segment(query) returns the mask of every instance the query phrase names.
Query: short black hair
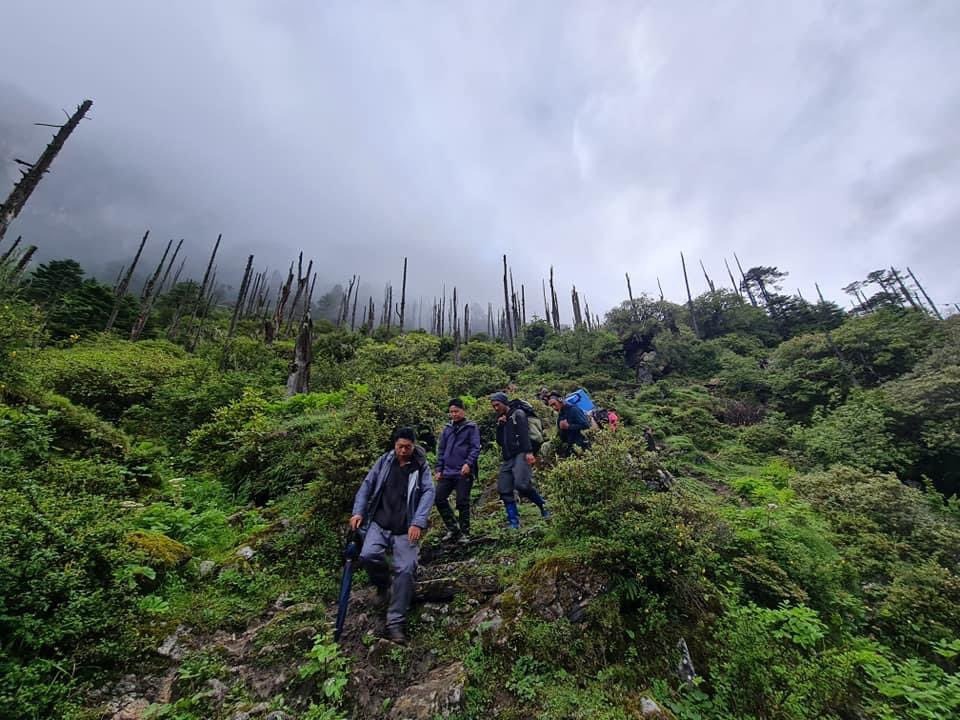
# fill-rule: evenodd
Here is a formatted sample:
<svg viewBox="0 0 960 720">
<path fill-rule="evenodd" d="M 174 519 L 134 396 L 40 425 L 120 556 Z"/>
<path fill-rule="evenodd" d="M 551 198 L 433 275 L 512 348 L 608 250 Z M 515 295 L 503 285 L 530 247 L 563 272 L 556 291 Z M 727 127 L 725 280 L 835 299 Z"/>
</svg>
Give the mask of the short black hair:
<svg viewBox="0 0 960 720">
<path fill-rule="evenodd" d="M 417 438 L 416 430 L 411 427 L 399 427 L 393 432 L 392 442 L 395 442 L 400 439 L 407 439 L 416 444 Z"/>
<path fill-rule="evenodd" d="M 463 400 L 460 398 L 452 398 L 448 403 L 448 407 L 453 406 L 457 407 L 461 410 L 465 408 Z"/>
<path fill-rule="evenodd" d="M 548 399 L 551 399 L 556 398 L 562 401 L 565 399 L 563 397 L 559 392 L 555 391 L 551 391 L 548 395 Z"/>
</svg>

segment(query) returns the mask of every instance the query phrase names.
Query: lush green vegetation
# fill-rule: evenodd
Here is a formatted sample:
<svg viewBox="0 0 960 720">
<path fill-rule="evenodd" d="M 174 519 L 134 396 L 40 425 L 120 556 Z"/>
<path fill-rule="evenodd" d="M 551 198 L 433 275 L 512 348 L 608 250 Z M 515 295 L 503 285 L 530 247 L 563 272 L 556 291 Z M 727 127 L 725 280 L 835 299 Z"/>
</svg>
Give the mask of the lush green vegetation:
<svg viewBox="0 0 960 720">
<path fill-rule="evenodd" d="M 167 328 L 196 287 L 184 282 L 159 300 L 141 341 L 122 340 L 138 310 L 135 300 L 123 299 L 117 326 L 124 334 L 99 333 L 114 304 L 111 291 L 65 260 L 39 267 L 23 282 L 0 277 L 0 649 L 0 717 L 94 718 L 106 699 L 95 692 L 128 672 L 157 672 L 156 647 L 181 624 L 200 632 L 241 632 L 278 599 L 311 605 L 304 620 L 272 623 L 267 634 L 274 641 L 311 627 L 317 636 L 298 650 L 290 693 L 307 698 L 300 707 L 279 691 L 271 704 L 305 718 L 336 718 L 351 713 L 350 662 L 322 632 L 338 583 L 342 529 L 355 488 L 397 424 L 416 425 L 427 447 L 443 423 L 446 399 L 460 394 L 490 443 L 493 425 L 484 396 L 514 381 L 528 399 L 544 384 L 567 390 L 583 385 L 624 419 L 621 431 L 598 433 L 591 452 L 547 465 L 539 477 L 555 518 L 514 536 L 504 532 L 496 502 L 481 507 L 476 528 L 491 541 L 476 548 L 477 571 L 497 577 L 503 625 L 497 640 L 417 617 L 412 628 L 419 650 L 466 662 L 464 717 L 633 718 L 646 694 L 681 718 L 943 718 L 960 715 L 960 482 L 960 317 L 940 321 L 890 303 L 858 317 L 773 294 L 765 312 L 726 292 L 708 293 L 693 303 L 702 340 L 689 329 L 688 309 L 643 297 L 610 311 L 603 329 L 554 331 L 548 323 L 532 322 L 513 351 L 500 340 L 474 338 L 457 350 L 451 340 L 417 332 L 367 337 L 320 322 L 314 336 L 313 392 L 286 398 L 283 388 L 294 345 L 286 338 L 264 345 L 259 322 L 244 320 L 236 337 L 226 339 L 229 311 L 213 311 L 195 348 Z M 153 717 L 185 719 L 215 717 L 208 682 L 228 677 L 225 658 L 195 650 L 178 664 L 176 696 L 150 710 Z M 598 590 L 576 618 L 536 612 L 539 590 L 561 575 Z M 685 639 L 699 675 L 687 684 L 676 676 L 678 640 Z M 491 448 L 482 454 L 480 492 L 490 483 L 497 456 Z M 258 654 L 264 666 L 280 662 L 276 643 L 264 643 Z M 650 425 L 664 450 L 647 453 L 640 433 Z M 388 661 L 407 669 L 411 658 L 398 650 Z M 667 492 L 658 483 L 664 469 L 676 479 Z"/>
</svg>

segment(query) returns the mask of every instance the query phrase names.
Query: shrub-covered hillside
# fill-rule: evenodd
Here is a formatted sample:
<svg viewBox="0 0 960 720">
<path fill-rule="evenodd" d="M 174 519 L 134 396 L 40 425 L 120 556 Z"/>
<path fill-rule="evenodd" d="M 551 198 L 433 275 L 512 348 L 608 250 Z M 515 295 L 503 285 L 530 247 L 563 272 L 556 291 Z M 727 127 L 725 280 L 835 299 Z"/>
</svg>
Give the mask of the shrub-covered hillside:
<svg viewBox="0 0 960 720">
<path fill-rule="evenodd" d="M 329 323 L 276 323 L 265 341 L 263 318 L 197 304 L 197 285 L 180 282 L 150 307 L 140 339 L 127 339 L 143 309 L 129 296 L 120 301 L 112 333 L 102 332 L 115 306 L 111 290 L 66 262 L 19 277 L 4 269 L 0 292 L 0 718 L 326 719 L 353 717 L 619 719 L 661 716 L 693 719 L 960 718 L 960 382 L 960 315 L 942 321 L 898 302 L 877 302 L 855 314 L 774 295 L 760 308 L 731 292 L 706 293 L 690 309 L 640 296 L 572 330 L 534 319 L 513 341 L 475 333 L 469 338 Z M 426 536 L 407 646 L 382 641 L 373 596 L 360 571 L 342 643 L 331 641 L 346 524 L 355 490 L 397 426 L 412 425 L 430 454 L 454 396 L 462 397 L 485 442 L 474 497 L 476 538 L 471 545 L 443 544 L 439 518 Z M 593 430 L 592 449 L 565 459 L 541 457 L 536 478 L 554 514 L 544 521 L 531 505 L 521 505 L 522 529 L 508 530 L 494 485 L 498 458 L 488 394 L 504 388 L 531 401 L 551 432 L 555 414 L 534 398 L 543 385 L 565 391 L 583 387 L 622 418 L 619 430 Z M 311 391 L 288 394 L 288 375 L 308 358 Z M 642 431 L 652 427 L 658 450 L 649 452 Z"/>
</svg>

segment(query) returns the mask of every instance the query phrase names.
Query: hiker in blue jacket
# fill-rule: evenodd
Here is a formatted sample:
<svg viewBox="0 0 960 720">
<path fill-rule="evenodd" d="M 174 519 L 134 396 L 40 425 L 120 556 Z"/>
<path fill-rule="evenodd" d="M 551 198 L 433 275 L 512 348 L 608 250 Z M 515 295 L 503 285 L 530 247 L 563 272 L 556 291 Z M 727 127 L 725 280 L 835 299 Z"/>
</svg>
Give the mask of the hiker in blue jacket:
<svg viewBox="0 0 960 720">
<path fill-rule="evenodd" d="M 501 449 L 502 459 L 499 469 L 497 487 L 505 508 L 509 526 L 514 529 L 520 529 L 520 519 L 515 497 L 515 492 L 528 499 L 539 507 L 542 517 L 546 518 L 550 516 L 544 500 L 533 486 L 533 466 L 536 460 L 530 438 L 527 415 L 520 405 L 520 401 L 510 401 L 505 393 L 497 392 L 490 396 L 491 405 L 497 416 L 497 441 Z"/>
<path fill-rule="evenodd" d="M 440 437 L 435 468 L 436 490 L 436 507 L 448 530 L 442 539 L 446 541 L 457 540 L 463 543 L 469 542 L 470 520 L 470 494 L 481 446 L 479 429 L 475 423 L 466 419 L 464 404 L 460 398 L 452 398 L 448 404 L 450 421 L 444 428 Z M 454 488 L 456 492 L 456 506 L 459 522 L 450 506 L 448 499 Z"/>
<path fill-rule="evenodd" d="M 394 449 L 381 456 L 367 474 L 355 497 L 350 526 L 353 531 L 364 527 L 365 535 L 359 558 L 382 600 L 391 597 L 386 617 L 387 637 L 393 642 L 404 643 L 406 615 L 413 596 L 415 575 L 419 553 L 419 541 L 428 524 L 429 515 L 433 505 L 435 492 L 424 450 L 416 445 L 416 432 L 411 428 L 399 428 L 393 433 Z M 386 562 L 386 553 L 392 554 L 392 587 L 390 587 L 390 570 Z"/>
<path fill-rule="evenodd" d="M 564 456 L 569 454 L 574 445 L 584 450 L 590 447 L 590 441 L 583 435 L 583 431 L 591 427 L 590 419 L 580 408 L 565 401 L 560 393 L 554 391 L 549 394 L 548 403 L 558 414 L 557 422 L 558 434 L 558 455 Z"/>
</svg>

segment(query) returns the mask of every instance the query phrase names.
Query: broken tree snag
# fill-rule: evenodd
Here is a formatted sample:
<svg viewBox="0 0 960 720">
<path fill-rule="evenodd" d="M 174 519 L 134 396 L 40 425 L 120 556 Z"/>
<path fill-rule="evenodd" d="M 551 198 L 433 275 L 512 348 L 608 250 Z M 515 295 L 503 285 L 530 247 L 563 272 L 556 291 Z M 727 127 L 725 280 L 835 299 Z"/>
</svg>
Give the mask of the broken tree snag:
<svg viewBox="0 0 960 720">
<path fill-rule="evenodd" d="M 104 329 L 107 332 L 111 331 L 118 315 L 121 301 L 125 297 L 132 276 L 141 255 L 150 231 L 147 230 L 142 239 L 134 259 L 122 280 L 118 283 L 115 289 L 113 309 Z"/>
<path fill-rule="evenodd" d="M 16 184 L 4 203 L 0 207 L 0 240 L 4 237 L 10 223 L 17 217 L 44 174 L 48 171 L 52 163 L 70 135 L 74 131 L 94 103 L 88 99 L 82 102 L 75 112 L 58 131 L 35 163 L 31 164 L 20 161 L 18 163 L 28 166 L 28 170 L 21 170 L 22 177 Z"/>
<path fill-rule="evenodd" d="M 291 371 L 287 379 L 286 390 L 287 396 L 309 392 L 310 376 L 310 367 L 312 359 L 312 321 L 307 313 L 301 323 L 295 345 L 294 352 L 294 357 L 291 367 Z"/>
<path fill-rule="evenodd" d="M 555 331 L 560 331 L 559 306 L 554 281 L 554 277 L 553 266 L 550 266 L 549 282 L 551 299 L 552 315 L 552 323 Z"/>
<path fill-rule="evenodd" d="M 276 338 L 279 332 L 286 309 L 286 305 L 289 298 L 293 280 L 293 262 L 291 262 L 286 281 L 281 283 L 278 289 L 277 298 L 275 303 L 272 321 L 274 326 L 271 338 Z M 268 344 L 273 341 L 271 339 Z"/>
<path fill-rule="evenodd" d="M 164 291 L 171 270 L 175 262 L 184 241 L 180 239 L 177 244 L 164 272 L 163 276 L 156 291 L 158 296 Z M 178 272 L 171 287 L 176 284 L 177 279 L 179 276 L 179 272 Z"/>
<path fill-rule="evenodd" d="M 546 290 L 546 283 L 544 279 L 541 280 L 542 285 L 542 289 L 545 313 L 544 320 L 549 323 L 550 319 L 550 312 L 549 305 L 547 301 Z"/>
<path fill-rule="evenodd" d="M 408 261 L 407 257 L 404 256 L 401 292 L 401 297 L 399 311 L 399 321 L 398 325 L 400 333 L 402 334 L 404 330 L 406 299 L 407 271 Z"/>
<path fill-rule="evenodd" d="M 233 337 L 247 293 L 249 289 L 253 263 L 254 255 L 250 254 L 244 272 L 237 298 L 235 303 L 227 336 L 227 340 Z"/>
<path fill-rule="evenodd" d="M 145 284 L 141 294 L 140 310 L 137 318 L 131 328 L 129 339 L 132 341 L 136 341 L 142 333 L 150 314 L 154 300 L 159 293 L 159 287 L 157 283 L 161 272 L 164 266 L 173 241 L 170 240 L 154 273 Z"/>
<path fill-rule="evenodd" d="M 572 307 L 573 311 L 574 328 L 579 329 L 583 323 L 582 320 L 581 310 L 579 301 L 579 297 L 574 285 L 571 292 Z"/>
<path fill-rule="evenodd" d="M 372 296 L 369 296 L 367 309 L 366 332 L 367 336 L 371 334 L 374 328 L 375 320 L 375 308 Z"/>
<path fill-rule="evenodd" d="M 943 319 L 942 315 L 912 271 L 908 265 L 907 271 L 914 283 L 919 289 L 929 304 L 937 318 L 941 320 Z"/>
<path fill-rule="evenodd" d="M 37 250 L 37 246 L 31 244 L 25 251 L 17 263 L 12 272 L 10 279 L 15 280 L 23 271 L 32 259 L 33 256 Z"/>
<path fill-rule="evenodd" d="M 898 272 L 892 265 L 890 269 L 893 277 L 897 283 L 903 295 L 914 309 L 922 312 L 921 308 L 908 290 Z"/>
<path fill-rule="evenodd" d="M 454 286 L 452 300 L 452 329 L 454 344 L 454 363 L 460 365 L 460 337 L 458 311 L 457 290 Z"/>
<path fill-rule="evenodd" d="M 312 272 L 312 258 L 308 263 L 306 274 L 302 273 L 302 251 L 299 257 L 298 264 L 297 287 L 293 302 L 291 302 L 285 335 L 289 335 L 291 331 L 293 323 L 297 316 L 297 310 L 298 304 L 304 296 L 307 289 L 307 285 Z"/>
<path fill-rule="evenodd" d="M 521 328 L 525 329 L 527 324 L 526 313 L 525 290 L 524 284 L 521 284 Z"/>
<path fill-rule="evenodd" d="M 355 326 L 357 309 L 357 301 L 359 294 L 360 285 L 359 284 L 359 276 L 358 276 L 356 289 L 354 293 L 350 327 L 352 332 L 355 330 Z"/>
<path fill-rule="evenodd" d="M 204 305 L 206 294 L 211 283 L 211 278 L 213 270 L 215 258 L 223 235 L 218 233 L 218 237 L 212 250 L 197 296 L 194 306 L 192 318 L 187 330 L 188 337 L 189 337 Z M 188 349 L 192 352 L 195 347 L 195 341 L 188 339 Z"/>
<path fill-rule="evenodd" d="M 742 285 L 743 289 L 745 290 L 752 305 L 757 308 L 758 304 L 752 292 L 750 284 L 747 279 L 747 277 L 742 268 L 742 266 L 736 253 L 734 253 L 735 261 L 741 274 L 742 280 L 743 278 Z"/>
<path fill-rule="evenodd" d="M 465 342 L 468 342 L 470 337 L 470 322 L 469 303 L 464 303 L 464 332 L 463 334 Z"/>
<path fill-rule="evenodd" d="M 681 251 L 681 258 L 686 289 L 688 297 L 688 306 L 690 314 L 691 322 L 692 327 L 697 338 L 700 337 L 699 329 L 697 323 L 690 289 L 688 279 L 683 253 Z"/>
<path fill-rule="evenodd" d="M 513 332 L 510 321 L 510 295 L 508 285 L 508 274 L 507 257 L 505 253 L 502 257 L 503 265 L 503 284 L 504 306 L 506 315 L 504 331 L 508 340 L 508 344 L 511 350 L 514 349 Z"/>
<path fill-rule="evenodd" d="M 0 258 L 0 266 L 4 265 L 14 254 L 22 239 L 22 236 L 18 236 L 13 243 L 10 248 L 7 249 Z"/>
<path fill-rule="evenodd" d="M 634 297 L 632 291 L 631 281 L 628 273 L 625 273 L 626 281 L 628 292 L 628 297 L 631 304 L 634 320 L 639 320 L 639 314 L 636 302 Z"/>
<path fill-rule="evenodd" d="M 663 303 L 664 301 L 664 295 L 661 283 L 659 276 L 657 276 L 657 281 L 660 299 L 660 302 Z"/>
<path fill-rule="evenodd" d="M 727 270 L 730 281 L 734 290 L 741 299 L 743 299 L 741 291 L 733 275 L 726 258 L 724 258 L 724 263 Z"/>
<path fill-rule="evenodd" d="M 699 263 L 703 272 L 704 276 L 706 280 L 711 293 L 716 292 L 715 287 L 713 282 L 705 269 L 702 259 L 699 259 Z"/>
</svg>

